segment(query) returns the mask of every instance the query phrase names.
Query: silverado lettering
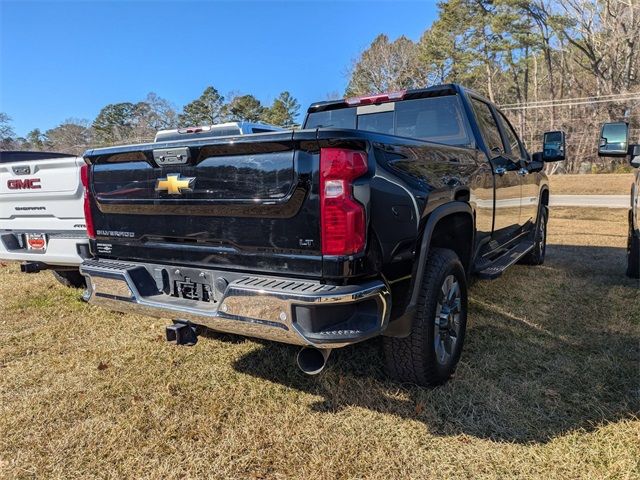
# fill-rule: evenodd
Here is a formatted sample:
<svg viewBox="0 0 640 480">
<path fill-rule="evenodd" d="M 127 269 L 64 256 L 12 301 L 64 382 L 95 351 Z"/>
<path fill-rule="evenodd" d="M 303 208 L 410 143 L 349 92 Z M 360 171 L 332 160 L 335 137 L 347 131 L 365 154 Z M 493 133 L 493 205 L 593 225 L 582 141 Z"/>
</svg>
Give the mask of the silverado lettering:
<svg viewBox="0 0 640 480">
<path fill-rule="evenodd" d="M 101 236 L 119 237 L 126 238 L 134 238 L 135 236 L 134 232 L 117 231 L 97 230 L 97 234 Z"/>
<path fill-rule="evenodd" d="M 112 309 L 175 319 L 166 336 L 180 344 L 195 342 L 195 323 L 216 330 L 301 345 L 297 364 L 309 375 L 322 371 L 331 350 L 382 335 L 388 373 L 398 380 L 421 384 L 441 383 L 453 375 L 462 349 L 467 321 L 467 285 L 470 277 L 495 278 L 516 262 L 538 265 L 544 261 L 549 190 L 543 162 L 564 159 L 564 135 L 554 131 L 545 150 L 530 156 L 506 116 L 484 97 L 455 84 L 312 104 L 302 129 L 224 138 L 181 133 L 173 141 L 88 150 L 84 156 L 89 168 L 85 174 L 87 227 L 96 258 L 85 260 L 80 269 L 88 279 L 88 300 Z M 180 174 L 162 158 L 168 146 L 183 152 Z M 113 235 L 113 231 L 136 231 L 130 235 Z"/>
</svg>

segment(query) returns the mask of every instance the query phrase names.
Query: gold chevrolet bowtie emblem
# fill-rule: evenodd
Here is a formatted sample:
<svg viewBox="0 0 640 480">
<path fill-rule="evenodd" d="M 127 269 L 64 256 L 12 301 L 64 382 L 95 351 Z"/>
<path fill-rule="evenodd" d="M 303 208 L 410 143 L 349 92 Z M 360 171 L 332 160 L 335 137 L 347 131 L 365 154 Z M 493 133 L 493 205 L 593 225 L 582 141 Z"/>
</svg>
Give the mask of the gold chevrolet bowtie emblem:
<svg viewBox="0 0 640 480">
<path fill-rule="evenodd" d="M 196 177 L 191 177 L 181 178 L 179 174 L 168 174 L 166 179 L 158 179 L 157 181 L 155 191 L 165 191 L 169 194 L 174 195 L 180 195 L 184 191 L 191 191 L 191 186 Z"/>
</svg>

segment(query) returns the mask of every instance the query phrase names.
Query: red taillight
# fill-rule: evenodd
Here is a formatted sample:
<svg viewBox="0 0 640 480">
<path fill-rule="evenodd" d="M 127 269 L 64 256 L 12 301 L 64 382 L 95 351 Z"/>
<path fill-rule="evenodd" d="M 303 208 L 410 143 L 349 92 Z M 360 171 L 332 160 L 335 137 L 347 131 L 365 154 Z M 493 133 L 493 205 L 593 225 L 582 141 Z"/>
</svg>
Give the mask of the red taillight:
<svg viewBox="0 0 640 480">
<path fill-rule="evenodd" d="M 320 155 L 320 189 L 321 211 L 321 232 L 322 254 L 327 255 L 348 255 L 360 252 L 364 249 L 366 240 L 366 227 L 364 207 L 353 198 L 351 190 L 353 180 L 365 174 L 368 169 L 366 152 L 337 148 L 322 148 Z"/>
<path fill-rule="evenodd" d="M 92 216 L 90 201 L 91 197 L 90 198 L 89 177 L 89 167 L 87 164 L 83 164 L 80 171 L 81 181 L 84 188 L 84 211 L 86 228 L 89 239 L 95 239 L 96 237 L 95 229 Z"/>
<path fill-rule="evenodd" d="M 406 93 L 406 90 L 364 96 L 348 98 L 344 101 L 350 106 L 367 105 L 376 104 L 399 100 L 403 99 Z"/>
</svg>

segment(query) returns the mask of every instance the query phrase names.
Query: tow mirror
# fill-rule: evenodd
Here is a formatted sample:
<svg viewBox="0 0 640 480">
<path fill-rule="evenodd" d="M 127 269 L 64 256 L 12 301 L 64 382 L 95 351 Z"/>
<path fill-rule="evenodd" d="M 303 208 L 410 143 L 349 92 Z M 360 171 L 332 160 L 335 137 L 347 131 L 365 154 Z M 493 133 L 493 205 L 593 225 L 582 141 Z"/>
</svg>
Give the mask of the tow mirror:
<svg viewBox="0 0 640 480">
<path fill-rule="evenodd" d="M 544 133 L 543 140 L 543 147 L 542 158 L 544 162 L 552 162 L 565 160 L 565 133 L 562 131 L 550 131 Z"/>
<path fill-rule="evenodd" d="M 630 165 L 635 168 L 640 168 L 640 144 L 636 144 L 638 145 L 633 145 L 632 148 L 630 160 Z"/>
<path fill-rule="evenodd" d="M 531 160 L 528 164 L 527 168 L 530 173 L 540 172 L 544 169 L 544 165 L 542 157 L 542 152 L 537 152 L 532 155 Z"/>
<path fill-rule="evenodd" d="M 625 157 L 628 153 L 628 124 L 625 122 L 613 122 L 603 124 L 601 131 L 598 151 L 598 155 L 604 157 Z"/>
</svg>

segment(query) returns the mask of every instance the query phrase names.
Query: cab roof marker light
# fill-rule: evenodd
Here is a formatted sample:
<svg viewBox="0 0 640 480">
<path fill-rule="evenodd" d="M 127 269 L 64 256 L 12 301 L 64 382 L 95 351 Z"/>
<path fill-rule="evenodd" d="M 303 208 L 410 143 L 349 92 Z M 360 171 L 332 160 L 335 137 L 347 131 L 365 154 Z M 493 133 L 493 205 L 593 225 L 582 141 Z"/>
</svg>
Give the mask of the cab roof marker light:
<svg viewBox="0 0 640 480">
<path fill-rule="evenodd" d="M 402 100 L 406 94 L 406 90 L 401 90 L 392 92 L 357 97 L 353 97 L 345 99 L 345 102 L 350 106 L 367 105 L 372 104 L 376 104 L 393 101 Z"/>
<path fill-rule="evenodd" d="M 211 126 L 198 126 L 194 127 L 189 127 L 178 129 L 178 133 L 183 134 L 198 133 L 203 131 L 207 131 L 211 130 Z"/>
<path fill-rule="evenodd" d="M 402 100 L 405 97 L 407 90 L 399 90 L 401 91 L 396 91 L 388 93 L 388 97 L 390 101 L 398 100 Z"/>
</svg>

